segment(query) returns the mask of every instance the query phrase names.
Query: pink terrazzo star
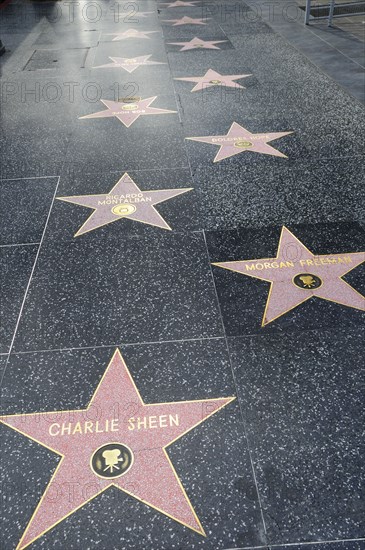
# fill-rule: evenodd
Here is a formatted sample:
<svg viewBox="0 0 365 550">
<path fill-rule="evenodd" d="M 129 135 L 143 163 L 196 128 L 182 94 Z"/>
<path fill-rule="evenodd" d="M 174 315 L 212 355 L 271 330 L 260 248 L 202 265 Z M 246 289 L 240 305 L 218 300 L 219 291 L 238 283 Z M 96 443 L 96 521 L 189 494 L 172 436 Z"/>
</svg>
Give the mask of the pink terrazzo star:
<svg viewBox="0 0 365 550">
<path fill-rule="evenodd" d="M 176 111 L 150 107 L 151 103 L 158 97 L 156 96 L 153 97 L 139 100 L 132 103 L 124 103 L 101 99 L 100 101 L 107 107 L 107 110 L 79 117 L 79 119 L 85 119 L 102 118 L 115 117 L 123 123 L 128 129 L 140 116 L 153 115 L 158 115 L 176 113 Z"/>
<path fill-rule="evenodd" d="M 191 1 L 193 2 L 190 2 L 179 0 L 175 0 L 177 1 L 171 3 L 165 2 L 167 3 L 162 3 L 159 5 L 164 5 L 168 8 L 173 8 L 189 6 L 195 6 L 195 5 L 200 2 Z"/>
<path fill-rule="evenodd" d="M 135 29 L 129 29 L 121 33 L 108 33 L 111 35 L 116 37 L 111 41 L 119 41 L 132 38 L 151 39 L 150 34 L 157 33 L 161 31 L 139 31 Z"/>
<path fill-rule="evenodd" d="M 360 310 L 365 310 L 365 298 L 346 282 L 342 277 L 365 261 L 365 252 L 319 255 L 315 255 L 285 227 L 283 226 L 276 257 L 274 258 L 224 262 L 212 264 L 220 267 L 272 283 L 270 289 L 262 322 L 263 327 L 313 297 L 317 297 Z"/>
<path fill-rule="evenodd" d="M 232 397 L 164 403 L 145 404 L 120 353 L 116 350 L 86 410 L 63 411 L 3 416 L 1 422 L 57 454 L 61 458 L 41 499 L 33 514 L 19 543 L 17 550 L 25 548 L 77 510 L 110 487 L 114 486 L 148 506 L 202 535 L 204 531 L 165 449 L 236 398 Z"/>
<path fill-rule="evenodd" d="M 205 41 L 199 38 L 195 37 L 193 39 L 187 42 L 177 42 L 169 43 L 167 44 L 181 46 L 183 47 L 178 51 L 184 51 L 196 49 L 210 49 L 219 50 L 221 49 L 215 45 L 221 43 L 228 42 L 228 40 Z"/>
<path fill-rule="evenodd" d="M 220 148 L 213 162 L 218 162 L 222 160 L 241 153 L 250 151 L 279 157 L 288 158 L 284 154 L 270 146 L 268 142 L 272 141 L 293 133 L 292 131 L 260 134 L 252 134 L 242 126 L 235 122 L 233 122 L 227 134 L 223 135 L 199 137 L 190 137 L 186 139 L 219 146 Z"/>
<path fill-rule="evenodd" d="M 153 65 L 166 64 L 166 63 L 149 60 L 152 55 L 153 54 L 142 56 L 131 58 L 113 57 L 109 57 L 112 63 L 105 64 L 100 66 L 94 67 L 95 69 L 102 68 L 121 68 L 125 70 L 130 73 L 131 73 L 141 66 L 149 66 Z"/>
<path fill-rule="evenodd" d="M 173 26 L 188 25 L 207 25 L 206 21 L 208 21 L 212 18 L 193 18 L 186 16 L 183 17 L 179 19 L 167 20 L 162 20 L 162 22 L 169 23 L 173 24 L 171 25 Z"/>
<path fill-rule="evenodd" d="M 116 221 L 124 219 L 129 219 L 158 227 L 164 229 L 171 230 L 171 228 L 153 206 L 192 190 L 192 188 L 166 189 L 142 191 L 126 172 L 110 191 L 105 194 L 59 197 L 57 199 L 63 201 L 93 209 L 95 211 L 91 215 L 74 236 L 76 237 Z"/>
<path fill-rule="evenodd" d="M 208 87 L 217 86 L 222 86 L 238 88 L 244 89 L 244 86 L 240 85 L 233 81 L 243 78 L 245 78 L 252 75 L 251 74 L 231 75 L 222 75 L 212 69 L 208 69 L 204 76 L 198 77 L 186 77 L 174 78 L 177 80 L 198 83 L 192 88 L 191 92 L 202 90 Z"/>
</svg>

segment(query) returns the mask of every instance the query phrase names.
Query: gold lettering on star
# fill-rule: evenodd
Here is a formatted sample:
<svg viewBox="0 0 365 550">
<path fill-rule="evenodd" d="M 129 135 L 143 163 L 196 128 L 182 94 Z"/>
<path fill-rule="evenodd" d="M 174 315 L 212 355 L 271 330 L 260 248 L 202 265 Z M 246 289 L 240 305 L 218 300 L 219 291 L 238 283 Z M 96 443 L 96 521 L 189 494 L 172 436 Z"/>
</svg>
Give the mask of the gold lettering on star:
<svg viewBox="0 0 365 550">
<path fill-rule="evenodd" d="M 65 436 L 74 436 L 95 433 L 103 433 L 118 432 L 123 429 L 119 424 L 119 419 L 114 418 L 103 421 L 95 421 L 87 420 L 83 422 L 72 422 L 52 423 L 49 428 L 49 434 L 54 437 Z M 164 414 L 157 416 L 130 417 L 127 422 L 127 427 L 129 431 L 140 430 L 161 429 L 180 425 L 179 414 L 171 415 Z"/>
<path fill-rule="evenodd" d="M 301 260 L 298 262 L 288 261 L 284 261 L 262 262 L 258 262 L 250 264 L 246 264 L 246 271 L 250 271 L 268 269 L 294 268 L 297 266 L 319 266 L 335 264 L 351 264 L 352 262 L 351 258 L 344 256 L 345 257 L 331 258 L 332 257 L 324 258 L 318 258 Z"/>
</svg>

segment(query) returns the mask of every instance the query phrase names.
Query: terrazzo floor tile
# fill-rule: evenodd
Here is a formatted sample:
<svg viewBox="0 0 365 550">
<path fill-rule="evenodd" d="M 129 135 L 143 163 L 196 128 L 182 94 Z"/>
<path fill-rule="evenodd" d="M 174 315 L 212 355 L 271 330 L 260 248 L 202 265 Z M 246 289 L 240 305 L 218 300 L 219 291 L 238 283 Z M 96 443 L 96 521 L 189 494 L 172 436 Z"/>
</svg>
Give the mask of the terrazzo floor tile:
<svg viewBox="0 0 365 550">
<path fill-rule="evenodd" d="M 15 345 L 15 351 L 54 349 L 126 342 L 161 341 L 180 339 L 221 336 L 222 328 L 204 240 L 202 234 L 183 235 L 167 233 L 158 236 L 152 241 L 148 238 L 103 238 L 98 231 L 92 231 L 89 238 L 72 243 L 50 242 L 42 247 L 19 327 Z"/>
<path fill-rule="evenodd" d="M 346 222 L 351 219 L 362 224 L 364 209 L 361 190 L 364 175 L 364 157 L 341 159 L 326 159 L 313 162 L 282 162 L 278 159 L 269 159 L 264 163 L 258 154 L 256 162 L 243 164 L 234 161 L 212 165 L 202 165 L 193 170 L 193 184 L 201 227 L 208 230 L 221 229 L 231 229 L 247 226 L 261 227 L 269 225 L 328 222 Z"/>
<path fill-rule="evenodd" d="M 230 352 L 247 427 L 269 541 L 274 545 L 302 541 L 323 541 L 363 538 L 364 490 L 361 481 L 364 475 L 362 428 L 364 422 L 363 395 L 364 372 L 358 362 L 364 331 L 361 327 L 351 330 L 337 328 L 327 331 L 314 330 L 292 334 L 270 335 L 230 340 Z M 338 548 L 330 543 L 327 548 Z M 345 543 L 343 548 L 352 548 Z"/>
<path fill-rule="evenodd" d="M 58 182 L 58 178 L 44 178 L 40 179 L 32 179 L 4 180 L 0 181 L 0 194 L 1 198 L 0 207 L 0 245 L 15 244 L 27 244 L 40 242 L 55 191 Z"/>
<path fill-rule="evenodd" d="M 270 275 L 266 274 L 266 281 L 255 279 L 249 268 L 245 270 L 250 276 L 214 265 L 213 273 L 227 336 L 249 335 L 254 333 L 297 332 L 333 327 L 343 327 L 354 328 L 364 321 L 364 313 L 360 308 L 364 306 L 361 296 L 365 296 L 364 277 L 364 264 L 360 265 L 344 276 L 344 280 L 357 291 L 356 295 L 358 299 L 357 308 L 344 306 L 343 291 L 348 289 L 345 282 L 328 300 L 307 293 L 311 290 L 305 290 L 286 307 L 286 300 L 291 300 L 297 291 L 296 283 L 286 278 L 303 271 L 309 272 L 310 266 L 305 268 L 301 260 L 303 253 L 298 247 L 297 238 L 313 254 L 327 256 L 364 252 L 364 232 L 359 224 L 317 224 L 298 226 L 290 225 L 291 239 L 284 249 L 285 260 L 292 261 L 293 266 L 289 266 L 290 274 L 284 276 L 288 286 L 282 287 L 277 314 L 272 318 L 269 312 L 276 302 L 276 296 L 268 283 Z M 258 259 L 276 258 L 282 227 L 269 227 L 258 229 L 240 229 L 223 232 L 207 232 L 208 247 L 212 263 L 217 263 L 246 260 L 252 260 L 253 266 Z M 354 256 L 347 266 L 358 265 Z M 258 261 L 258 278 L 262 264 Z M 329 277 L 328 281 L 332 281 L 330 274 L 321 276 Z"/>
<path fill-rule="evenodd" d="M 37 246 L 1 246 L 0 249 L 1 296 L 0 303 L 0 316 L 1 320 L 0 329 L 0 353 L 7 353 L 10 348 L 24 296 L 31 273 L 37 250 Z"/>
<path fill-rule="evenodd" d="M 39 548 L 50 545 L 54 548 L 64 548 L 65 544 L 119 548 L 121 544 L 129 548 L 147 547 L 178 550 L 182 547 L 215 549 L 263 542 L 261 516 L 238 404 L 233 401 L 168 448 L 168 455 L 195 511 L 206 531 L 207 537 L 202 536 L 138 500 L 138 487 L 129 488 L 129 492 L 136 492 L 136 499 L 113 486 L 89 502 L 35 542 L 32 546 Z M 120 348 L 126 365 L 145 403 L 173 402 L 232 397 L 235 390 L 225 343 L 222 339 L 210 342 L 194 342 L 141 346 L 125 346 Z M 4 380 L 5 407 L 2 414 L 14 414 L 22 412 L 82 409 L 87 407 L 114 352 L 113 348 L 95 349 L 13 355 Z M 11 451 L 7 455 L 5 466 L 4 494 L 5 514 L 9 520 L 1 533 L 4 547 L 14 547 L 24 531 L 37 503 L 58 463 L 58 457 L 52 451 L 2 425 L 3 441 Z M 136 410 L 132 403 L 118 402 L 108 414 L 125 421 Z M 78 490 L 71 479 L 60 488 L 58 499 L 62 499 L 69 484 Z M 19 393 L 19 379 L 27 380 L 26 393 Z M 13 504 L 14 496 L 24 502 L 22 508 Z M 80 439 L 71 446 L 76 451 L 80 444 Z M 149 452 L 144 449 L 152 457 L 158 449 Z M 141 435 L 147 439 L 148 431 Z"/>
</svg>

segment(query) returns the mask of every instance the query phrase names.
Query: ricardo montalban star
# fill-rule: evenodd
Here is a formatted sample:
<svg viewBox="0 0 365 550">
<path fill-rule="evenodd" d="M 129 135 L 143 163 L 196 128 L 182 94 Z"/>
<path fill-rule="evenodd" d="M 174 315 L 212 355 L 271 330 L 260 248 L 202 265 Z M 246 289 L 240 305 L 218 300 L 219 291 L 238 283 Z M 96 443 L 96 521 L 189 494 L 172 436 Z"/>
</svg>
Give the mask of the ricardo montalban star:
<svg viewBox="0 0 365 550">
<path fill-rule="evenodd" d="M 170 230 L 172 229 L 153 206 L 192 190 L 192 188 L 166 189 L 142 191 L 126 172 L 108 193 L 104 194 L 58 197 L 57 199 L 63 201 L 93 209 L 94 211 L 85 222 L 75 235 L 76 237 L 111 223 L 124 219 L 129 219 L 164 229 Z"/>
<path fill-rule="evenodd" d="M 271 284 L 262 322 L 263 327 L 308 300 L 315 297 L 334 302 L 338 304 L 365 311 L 365 298 L 345 281 L 342 277 L 365 261 L 365 252 L 318 255 L 313 254 L 302 242 L 284 226 L 281 232 L 277 254 L 275 258 L 256 259 L 215 263 L 213 265 L 269 282 Z"/>
<path fill-rule="evenodd" d="M 113 485 L 136 499 L 203 536 L 205 532 L 197 516 L 169 457 L 166 448 L 234 400 L 234 397 L 163 403 L 145 404 L 120 353 L 116 350 L 87 408 L 79 410 L 23 414 L 0 417 L 0 421 L 18 432 L 58 454 L 61 458 L 29 522 L 17 547 L 18 550 L 25 548 L 88 502 Z M 98 411 L 98 420 L 89 420 L 95 416 L 92 411 Z M 71 482 L 73 489 L 71 498 L 69 488 Z M 126 415 L 128 408 L 132 412 Z"/>
</svg>

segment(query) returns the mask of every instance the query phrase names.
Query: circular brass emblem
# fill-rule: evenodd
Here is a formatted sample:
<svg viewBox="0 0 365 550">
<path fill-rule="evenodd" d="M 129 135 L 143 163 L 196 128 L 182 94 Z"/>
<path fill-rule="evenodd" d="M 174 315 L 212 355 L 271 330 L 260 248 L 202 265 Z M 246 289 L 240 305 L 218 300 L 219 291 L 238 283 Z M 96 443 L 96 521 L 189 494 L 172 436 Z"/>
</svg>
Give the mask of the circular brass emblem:
<svg viewBox="0 0 365 550">
<path fill-rule="evenodd" d="M 250 142 L 245 140 L 239 140 L 234 143 L 235 148 L 236 147 L 243 148 L 248 148 L 253 146 L 254 145 Z"/>
<path fill-rule="evenodd" d="M 200 48 L 205 46 L 204 45 L 199 43 L 200 44 L 194 44 L 193 43 L 194 47 Z"/>
<path fill-rule="evenodd" d="M 97 476 L 107 479 L 117 478 L 126 473 L 132 466 L 134 459 L 133 453 L 130 448 L 123 444 L 117 443 L 111 443 L 104 445 L 95 451 L 91 459 L 90 464 L 93 471 Z"/>
<path fill-rule="evenodd" d="M 141 97 L 139 96 L 131 96 L 127 97 L 122 97 L 117 100 L 123 103 L 127 103 L 127 104 L 139 102 L 141 99 Z"/>
<path fill-rule="evenodd" d="M 122 110 L 131 111 L 136 110 L 138 109 L 138 105 L 136 104 L 127 104 L 122 106 Z"/>
<path fill-rule="evenodd" d="M 223 83 L 219 80 L 212 80 L 210 81 L 209 82 L 209 83 L 214 84 L 219 84 Z"/>
<path fill-rule="evenodd" d="M 127 64 L 134 64 L 136 63 L 136 59 L 128 59 L 127 61 L 126 59 L 124 63 Z"/>
<path fill-rule="evenodd" d="M 293 284 L 299 288 L 309 290 L 316 289 L 322 286 L 323 283 L 321 278 L 316 275 L 308 273 L 300 273 L 302 274 L 297 274 L 293 279 Z"/>
<path fill-rule="evenodd" d="M 122 204 L 117 205 L 112 208 L 112 213 L 118 216 L 127 216 L 132 214 L 136 211 L 136 207 L 134 205 L 126 203 L 122 203 Z"/>
</svg>

